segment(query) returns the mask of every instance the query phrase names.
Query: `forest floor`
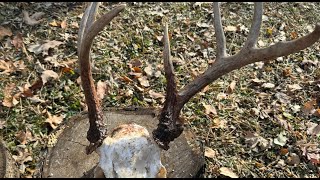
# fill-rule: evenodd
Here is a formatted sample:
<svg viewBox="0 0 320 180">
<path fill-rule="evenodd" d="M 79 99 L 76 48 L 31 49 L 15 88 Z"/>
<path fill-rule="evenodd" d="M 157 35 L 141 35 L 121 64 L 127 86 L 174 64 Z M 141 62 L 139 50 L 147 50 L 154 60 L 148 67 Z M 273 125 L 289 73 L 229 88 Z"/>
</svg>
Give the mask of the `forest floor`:
<svg viewBox="0 0 320 180">
<path fill-rule="evenodd" d="M 206 167 L 204 177 L 320 177 L 320 47 L 318 42 L 312 46 L 300 52 L 266 62 L 255 63 L 229 73 L 215 81 L 195 96 L 185 105 L 182 114 L 198 138 L 205 145 Z M 54 130 L 74 115 L 86 110 L 83 91 L 80 85 L 77 58 L 77 34 L 86 3 L 8 3 L 0 2 L 0 132 L 15 160 L 23 177 L 37 177 L 38 164 L 45 149 L 54 145 Z M 165 90 L 165 80 L 162 62 L 163 45 L 161 41 L 163 30 L 161 22 L 163 17 L 168 17 L 172 57 L 179 87 L 181 88 L 205 70 L 215 58 L 216 41 L 214 36 L 212 3 L 131 3 L 95 38 L 91 55 L 94 62 L 94 75 L 104 107 L 126 107 L 130 106 L 161 107 L 164 100 Z M 293 40 L 311 32 L 316 24 L 320 22 L 320 3 L 264 3 L 263 22 L 258 43 L 258 47 L 264 47 L 276 42 Z M 227 42 L 227 53 L 231 55 L 237 53 L 243 45 L 250 29 L 253 12 L 254 3 L 221 3 L 222 20 Z M 103 3 L 99 9 L 99 17 L 118 3 Z"/>
</svg>

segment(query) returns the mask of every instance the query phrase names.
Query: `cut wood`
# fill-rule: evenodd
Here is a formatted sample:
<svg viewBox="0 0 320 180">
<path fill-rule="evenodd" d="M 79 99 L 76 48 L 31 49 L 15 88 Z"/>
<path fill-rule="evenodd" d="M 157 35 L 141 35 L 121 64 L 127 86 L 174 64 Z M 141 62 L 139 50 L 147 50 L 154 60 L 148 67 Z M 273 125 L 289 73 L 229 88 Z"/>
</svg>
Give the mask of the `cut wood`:
<svg viewBox="0 0 320 180">
<path fill-rule="evenodd" d="M 86 132 L 89 126 L 87 114 L 83 114 L 72 118 L 65 126 L 66 127 L 59 137 L 57 143 L 53 148 L 49 149 L 43 168 L 42 177 L 68 177 L 72 178 L 89 177 L 93 177 L 94 170 L 99 161 L 99 157 L 96 152 L 86 155 L 85 148 L 89 143 L 86 138 Z M 162 151 L 161 158 L 162 164 L 166 167 L 167 173 L 167 177 L 177 177 L 181 178 L 186 177 L 201 177 L 204 164 L 204 153 L 202 145 L 196 141 L 194 134 L 190 130 L 186 129 L 183 134 L 173 141 L 168 151 Z M 137 108 L 132 111 L 128 111 L 123 109 L 113 109 L 115 108 L 104 111 L 104 115 L 111 121 L 104 121 L 110 130 L 122 124 L 134 123 L 146 127 L 150 134 L 157 125 L 157 111 L 152 109 L 141 109 Z"/>
</svg>

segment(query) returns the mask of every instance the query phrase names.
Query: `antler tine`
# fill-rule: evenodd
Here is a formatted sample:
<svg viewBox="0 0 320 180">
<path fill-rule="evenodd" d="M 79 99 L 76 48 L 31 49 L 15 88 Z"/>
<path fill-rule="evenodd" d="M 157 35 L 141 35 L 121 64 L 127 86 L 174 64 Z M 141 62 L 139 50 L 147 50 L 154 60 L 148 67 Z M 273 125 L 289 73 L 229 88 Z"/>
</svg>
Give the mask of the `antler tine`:
<svg viewBox="0 0 320 180">
<path fill-rule="evenodd" d="M 83 36 L 84 35 L 95 20 L 95 15 L 96 17 L 97 10 L 99 6 L 99 2 L 91 2 L 88 6 L 84 14 L 83 14 L 79 29 L 78 36 L 78 41 L 77 45 L 78 49 L 78 56 L 81 49 L 81 47 Z"/>
<path fill-rule="evenodd" d="M 88 108 L 88 113 L 90 126 L 87 134 L 87 138 L 90 143 L 86 150 L 87 155 L 88 154 L 92 153 L 95 149 L 101 145 L 106 136 L 106 129 L 104 121 L 103 113 L 97 95 L 91 71 L 90 58 L 90 53 L 93 40 L 96 35 L 116 16 L 125 8 L 125 5 L 121 5 L 116 7 L 106 14 L 105 14 L 97 20 L 95 22 L 95 17 L 99 3 L 95 2 L 91 2 L 85 12 L 82 20 L 80 25 L 78 41 L 78 52 L 80 68 L 81 79 L 86 101 Z"/>
<path fill-rule="evenodd" d="M 183 123 L 179 116 L 181 110 L 186 103 L 196 94 L 215 80 L 228 73 L 234 70 L 255 62 L 271 60 L 277 57 L 284 56 L 297 52 L 310 46 L 319 40 L 320 36 L 320 23 L 316 24 L 314 31 L 309 34 L 288 42 L 279 42 L 266 48 L 259 48 L 255 47 L 258 39 L 262 21 L 263 5 L 261 2 L 256 2 L 254 8 L 253 22 L 249 34 L 248 38 L 240 52 L 231 56 L 226 56 L 226 43 L 224 33 L 222 27 L 219 6 L 218 2 L 214 2 L 214 23 L 217 46 L 217 54 L 216 61 L 204 72 L 177 92 L 175 91 L 167 91 L 165 105 L 160 115 L 160 121 L 157 128 L 153 133 L 153 137 L 160 147 L 167 150 L 169 148 L 168 144 L 180 135 L 183 129 Z M 168 78 L 174 78 L 174 76 L 168 77 L 167 71 L 171 71 L 171 66 L 165 66 L 168 90 L 170 86 Z M 164 52 L 168 52 L 166 49 Z M 167 46 L 165 42 L 165 47 Z M 171 97 L 171 99 L 166 99 Z"/>
<path fill-rule="evenodd" d="M 255 2 L 254 7 L 254 11 L 253 20 L 249 34 L 248 38 L 243 48 L 241 49 L 249 49 L 255 47 L 256 44 L 259 36 L 262 21 L 263 7 L 263 3 L 261 2 Z"/>
<path fill-rule="evenodd" d="M 226 56 L 226 42 L 224 33 L 221 20 L 221 15 L 219 6 L 219 2 L 214 2 L 214 27 L 216 36 L 217 52 L 216 59 L 219 60 L 224 57 Z"/>
<path fill-rule="evenodd" d="M 164 19 L 164 33 L 163 40 L 164 46 L 163 57 L 164 61 L 165 76 L 167 81 L 166 94 L 164 105 L 160 115 L 159 122 L 157 129 L 153 131 L 153 137 L 156 143 L 163 149 L 168 150 L 170 141 L 171 141 L 177 137 L 182 133 L 183 129 L 183 124 L 184 123 L 180 122 L 179 115 L 180 110 L 178 111 L 176 110 L 177 100 L 178 102 L 177 95 L 177 88 L 174 71 L 173 65 L 171 59 L 170 45 L 168 31 L 168 23 Z"/>
</svg>

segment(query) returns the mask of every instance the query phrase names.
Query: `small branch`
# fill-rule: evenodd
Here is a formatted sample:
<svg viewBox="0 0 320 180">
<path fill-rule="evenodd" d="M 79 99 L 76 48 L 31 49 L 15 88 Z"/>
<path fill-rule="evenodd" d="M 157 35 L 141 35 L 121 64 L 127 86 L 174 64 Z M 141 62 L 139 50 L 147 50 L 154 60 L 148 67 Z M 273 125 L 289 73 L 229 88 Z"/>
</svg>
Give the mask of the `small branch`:
<svg viewBox="0 0 320 180">
<path fill-rule="evenodd" d="M 214 25 L 216 37 L 217 49 L 217 59 L 218 59 L 222 58 L 226 56 L 226 42 L 224 33 L 221 20 L 221 16 L 219 6 L 219 2 L 214 2 Z"/>
<path fill-rule="evenodd" d="M 241 49 L 249 49 L 253 47 L 255 47 L 256 44 L 259 36 L 262 20 L 263 8 L 263 3 L 261 2 L 255 2 L 254 7 L 254 11 L 253 20 L 250 31 L 248 37 L 248 38 L 243 48 Z"/>
</svg>

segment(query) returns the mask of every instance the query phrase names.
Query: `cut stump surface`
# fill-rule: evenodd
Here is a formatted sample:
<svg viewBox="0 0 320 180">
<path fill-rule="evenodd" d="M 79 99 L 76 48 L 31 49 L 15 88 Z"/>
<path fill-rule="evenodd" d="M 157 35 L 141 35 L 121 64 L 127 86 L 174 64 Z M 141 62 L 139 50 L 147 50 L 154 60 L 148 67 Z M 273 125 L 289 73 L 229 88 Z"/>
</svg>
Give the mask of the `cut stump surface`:
<svg viewBox="0 0 320 180">
<path fill-rule="evenodd" d="M 86 155 L 85 148 L 88 144 L 86 137 L 87 131 L 89 127 L 89 122 L 86 114 L 73 117 L 65 126 L 65 128 L 58 138 L 58 140 L 55 146 L 49 150 L 43 168 L 42 177 L 71 177 L 75 178 L 86 177 L 93 177 L 93 171 L 99 161 L 99 155 L 95 152 L 89 155 Z M 200 177 L 204 166 L 204 154 L 203 149 L 200 143 L 196 141 L 195 137 L 191 131 L 186 128 L 183 134 L 174 141 L 170 143 L 170 149 L 167 151 L 163 151 L 161 156 L 163 165 L 166 167 L 168 173 L 166 177 L 177 177 L 181 178 L 186 177 Z M 140 109 L 136 108 L 131 110 L 117 109 L 108 109 L 104 113 L 109 133 L 116 127 L 122 124 L 133 123 L 146 127 L 151 135 L 158 123 L 158 120 L 156 116 L 156 110 L 150 109 Z"/>
</svg>

